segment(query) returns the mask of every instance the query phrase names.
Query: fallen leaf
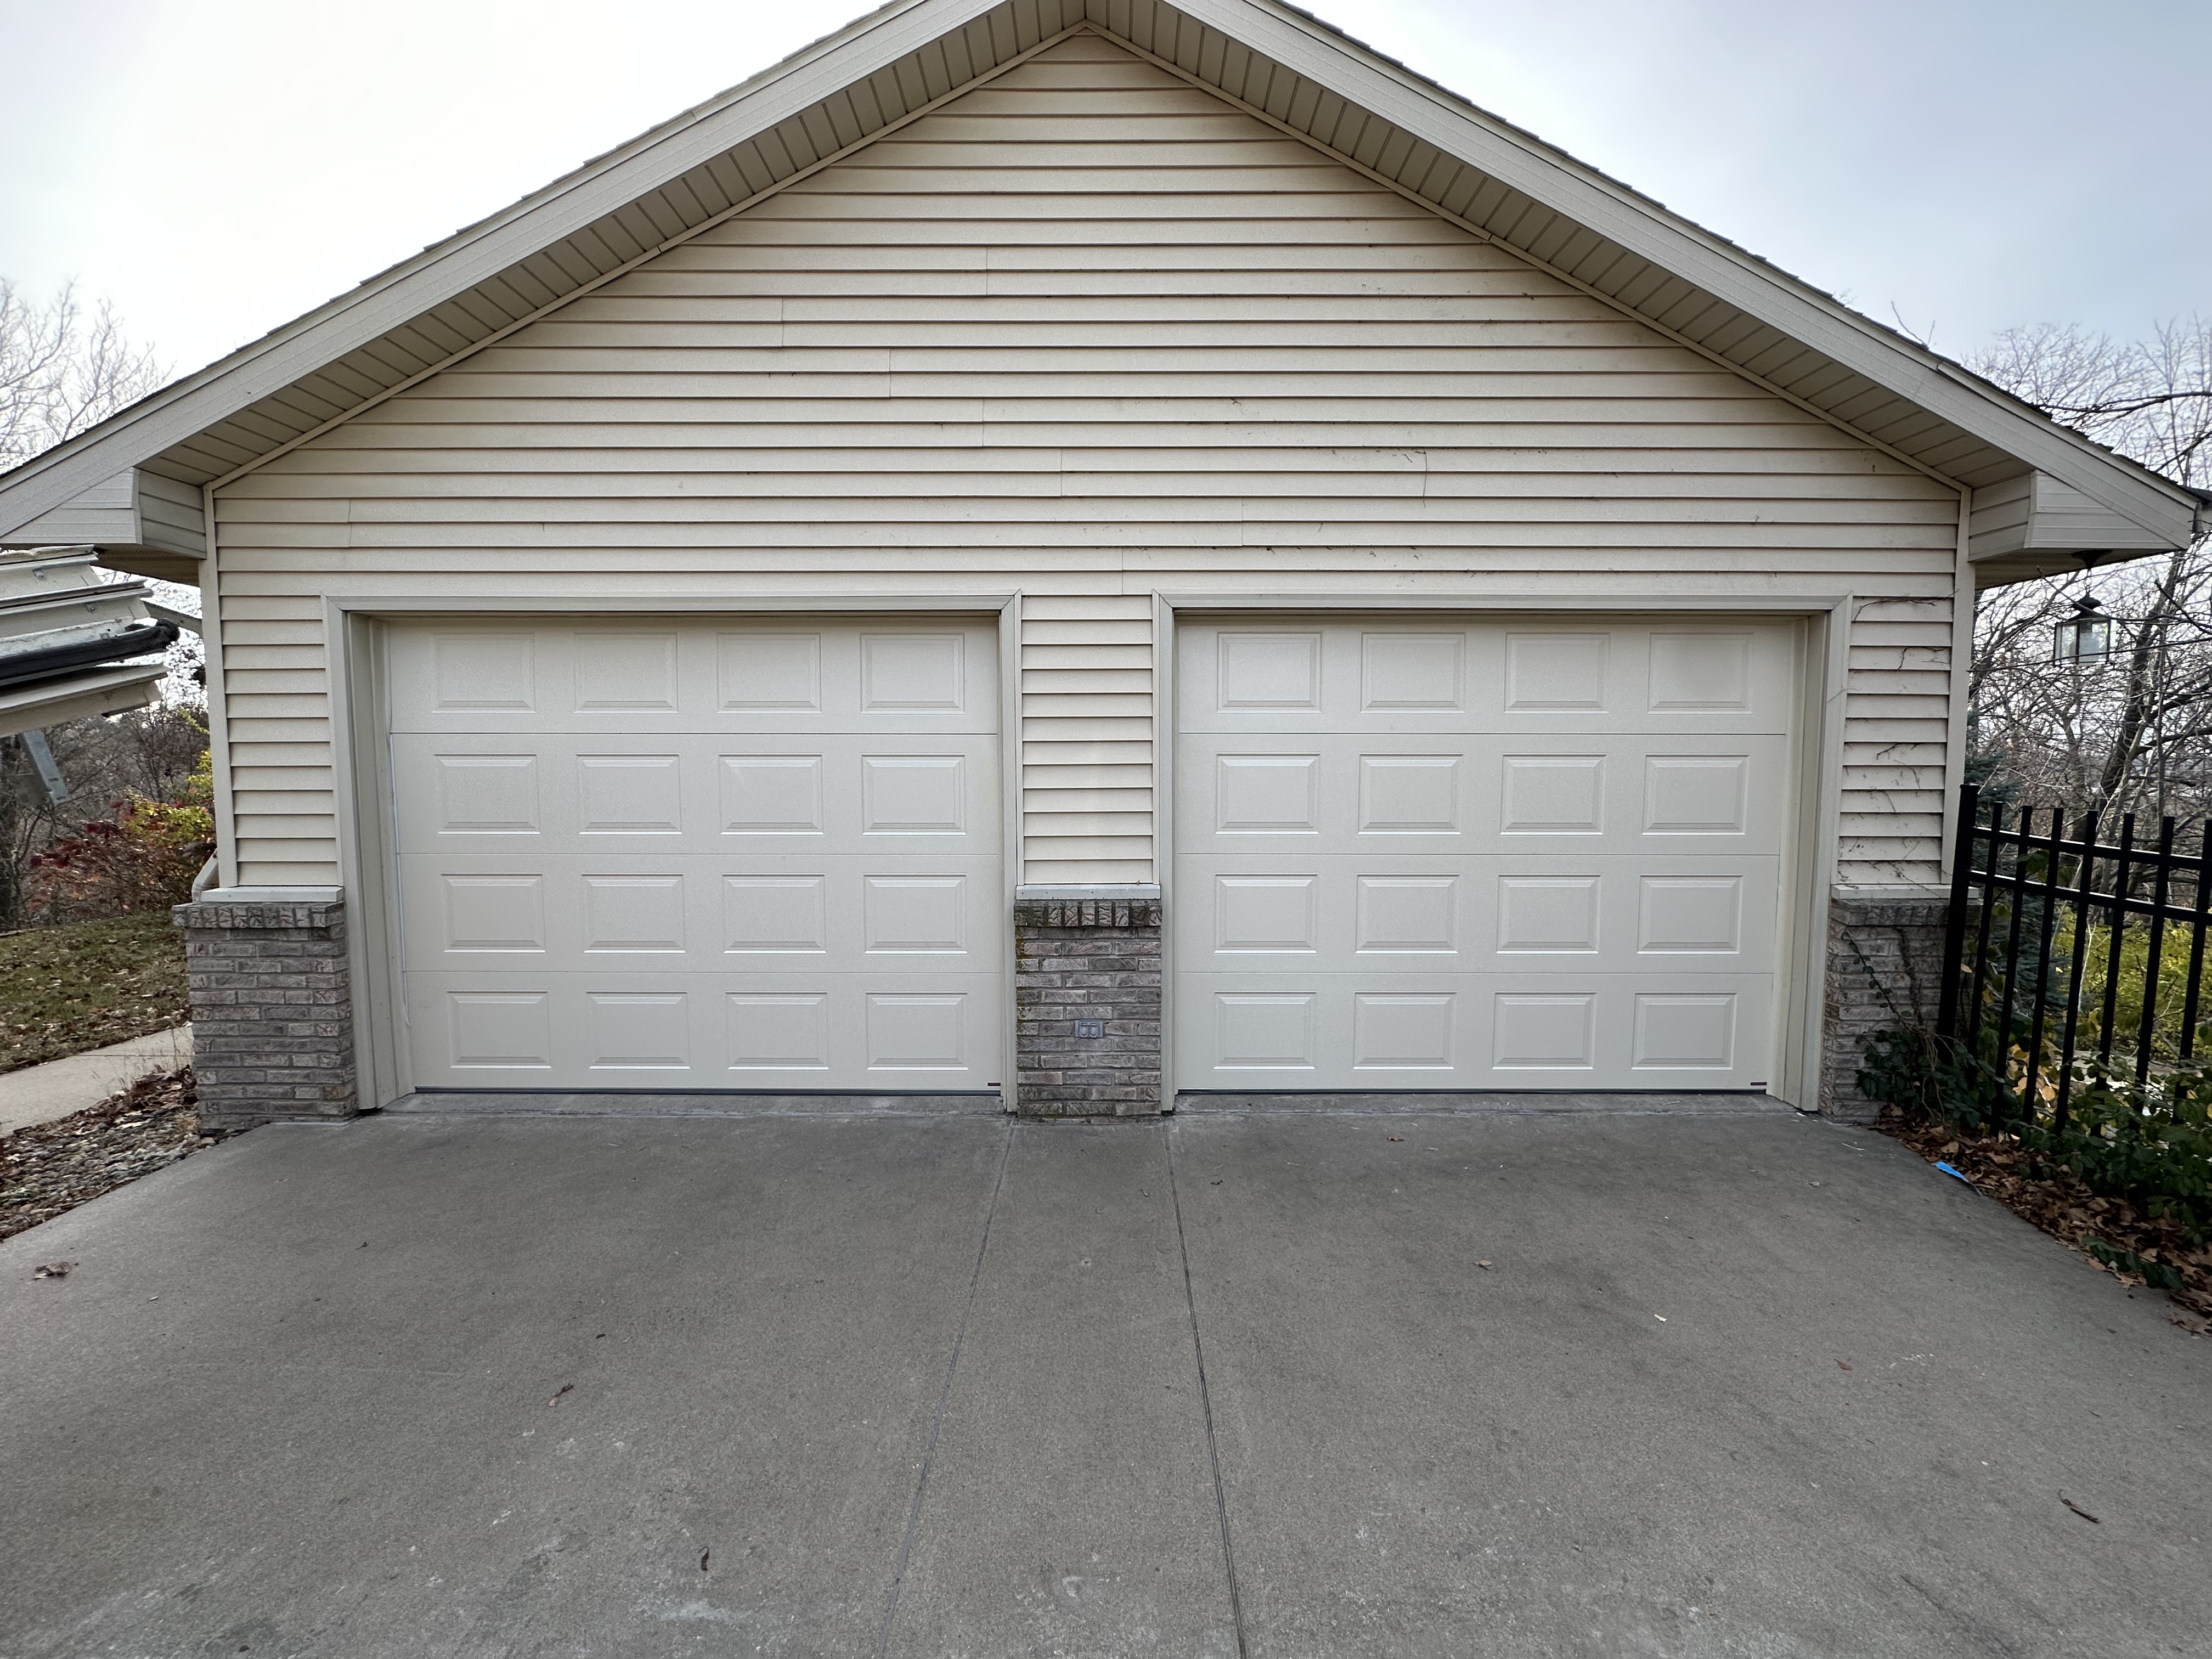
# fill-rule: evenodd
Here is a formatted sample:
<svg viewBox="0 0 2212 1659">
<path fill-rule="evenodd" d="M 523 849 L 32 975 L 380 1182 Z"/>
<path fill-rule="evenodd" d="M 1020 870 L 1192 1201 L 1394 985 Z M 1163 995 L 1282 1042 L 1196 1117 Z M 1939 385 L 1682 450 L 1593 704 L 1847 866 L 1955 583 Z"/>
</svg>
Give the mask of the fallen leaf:
<svg viewBox="0 0 2212 1659">
<path fill-rule="evenodd" d="M 699 1563 L 700 1571 L 704 1572 L 708 1571 L 708 1565 L 711 1553 L 710 1549 L 702 1550 Z"/>
<path fill-rule="evenodd" d="M 2063 1504 L 2074 1513 L 2094 1524 L 2102 1524 L 2099 1518 L 2061 1494 L 2060 1500 Z"/>
<path fill-rule="evenodd" d="M 1486 1270 L 1492 1267 L 1492 1264 L 1488 1259 L 1478 1261 L 1478 1267 Z"/>
<path fill-rule="evenodd" d="M 1402 1141 L 1403 1137 L 1394 1135 L 1388 1137 L 1388 1139 L 1393 1142 L 1398 1142 Z"/>
<path fill-rule="evenodd" d="M 561 1398 L 573 1390 L 574 1384 L 567 1383 L 562 1385 L 547 1402 L 548 1407 L 556 1405 Z"/>
<path fill-rule="evenodd" d="M 1849 1363 L 1839 1360 L 1837 1363 L 1840 1370 L 1848 1372 L 1853 1369 Z"/>
<path fill-rule="evenodd" d="M 45 1264 L 37 1267 L 32 1276 L 33 1279 L 59 1279 L 66 1277 L 74 1266 L 73 1262 L 64 1261 Z"/>
</svg>

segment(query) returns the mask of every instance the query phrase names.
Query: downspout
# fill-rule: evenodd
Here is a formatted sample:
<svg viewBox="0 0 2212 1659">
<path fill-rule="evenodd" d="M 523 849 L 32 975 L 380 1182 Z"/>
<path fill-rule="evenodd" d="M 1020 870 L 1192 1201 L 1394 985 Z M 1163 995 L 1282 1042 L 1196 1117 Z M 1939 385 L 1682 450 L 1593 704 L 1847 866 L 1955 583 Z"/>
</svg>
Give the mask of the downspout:
<svg viewBox="0 0 2212 1659">
<path fill-rule="evenodd" d="M 1960 790 L 1965 778 L 1968 740 L 1969 697 L 1975 629 L 1977 594 L 1970 551 L 1972 489 L 1960 489 L 1954 574 L 1951 673 L 1942 810 L 1942 836 L 1937 858 L 1940 882 L 1948 884 L 1953 873 L 1949 866 L 1956 840 Z"/>
<path fill-rule="evenodd" d="M 236 829 L 224 688 L 216 498 L 213 484 L 201 485 L 204 552 L 201 563 L 202 629 L 207 675 L 206 686 L 219 884 L 227 887 L 238 884 Z"/>
</svg>

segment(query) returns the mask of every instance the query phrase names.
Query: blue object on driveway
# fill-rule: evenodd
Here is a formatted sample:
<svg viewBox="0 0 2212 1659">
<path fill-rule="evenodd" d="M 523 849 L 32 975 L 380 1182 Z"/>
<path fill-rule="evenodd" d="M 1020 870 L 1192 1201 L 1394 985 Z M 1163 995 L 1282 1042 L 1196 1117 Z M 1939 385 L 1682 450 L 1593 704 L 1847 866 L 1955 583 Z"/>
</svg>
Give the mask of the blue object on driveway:
<svg viewBox="0 0 2212 1659">
<path fill-rule="evenodd" d="M 1939 1161 L 1934 1166 L 1939 1170 L 1970 1186 L 1973 1185 L 1970 1177 L 1948 1163 Z"/>
</svg>

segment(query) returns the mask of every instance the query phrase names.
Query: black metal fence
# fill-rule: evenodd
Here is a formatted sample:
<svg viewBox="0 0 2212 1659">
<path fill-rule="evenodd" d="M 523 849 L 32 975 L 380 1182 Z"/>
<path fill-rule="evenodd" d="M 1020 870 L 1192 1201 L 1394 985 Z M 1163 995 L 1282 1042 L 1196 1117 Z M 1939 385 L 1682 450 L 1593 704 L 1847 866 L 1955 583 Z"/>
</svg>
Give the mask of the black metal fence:
<svg viewBox="0 0 2212 1659">
<path fill-rule="evenodd" d="M 2194 848 L 2181 847 L 2176 819 L 2161 818 L 2154 842 L 2141 841 L 2136 814 L 2120 817 L 2117 836 L 2092 812 L 2069 818 L 2062 809 L 2023 809 L 2013 818 L 2001 802 L 1984 808 L 1973 785 L 1962 790 L 1938 1028 L 2003 1080 L 2021 1115 L 2065 1127 L 2071 1096 L 2089 1078 L 2146 1083 L 2212 1046 L 2203 982 L 2212 915 L 2212 821 L 2191 828 Z"/>
</svg>

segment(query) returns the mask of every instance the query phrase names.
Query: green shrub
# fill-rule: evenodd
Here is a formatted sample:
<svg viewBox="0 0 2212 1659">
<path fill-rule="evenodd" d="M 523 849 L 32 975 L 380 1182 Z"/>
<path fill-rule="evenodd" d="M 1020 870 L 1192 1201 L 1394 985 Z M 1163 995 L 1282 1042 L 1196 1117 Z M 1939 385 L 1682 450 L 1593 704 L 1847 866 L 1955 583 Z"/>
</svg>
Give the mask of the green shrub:
<svg viewBox="0 0 2212 1659">
<path fill-rule="evenodd" d="M 2077 995 L 2077 1050 L 2098 1048 L 2103 1031 L 2103 1009 L 2107 977 L 2115 974 L 2113 1035 L 2117 1044 L 2131 1047 L 2142 1029 L 2151 951 L 2148 930 L 2138 917 L 2123 934 L 2117 968 L 2110 961 L 2112 930 L 2093 917 L 2086 939 L 2081 979 Z M 2164 930 L 2159 953 L 2160 973 L 2150 1027 L 2154 1055 L 2169 1060 L 2179 1054 L 2193 945 L 2189 927 L 2172 925 Z M 2061 918 L 2053 931 L 2051 970 L 2045 1000 L 2052 1018 L 2063 1019 L 2068 1002 L 2075 927 L 2071 915 Z M 2195 1040 L 2201 1044 L 2212 1036 L 2212 1021 L 2201 1018 Z"/>
</svg>

